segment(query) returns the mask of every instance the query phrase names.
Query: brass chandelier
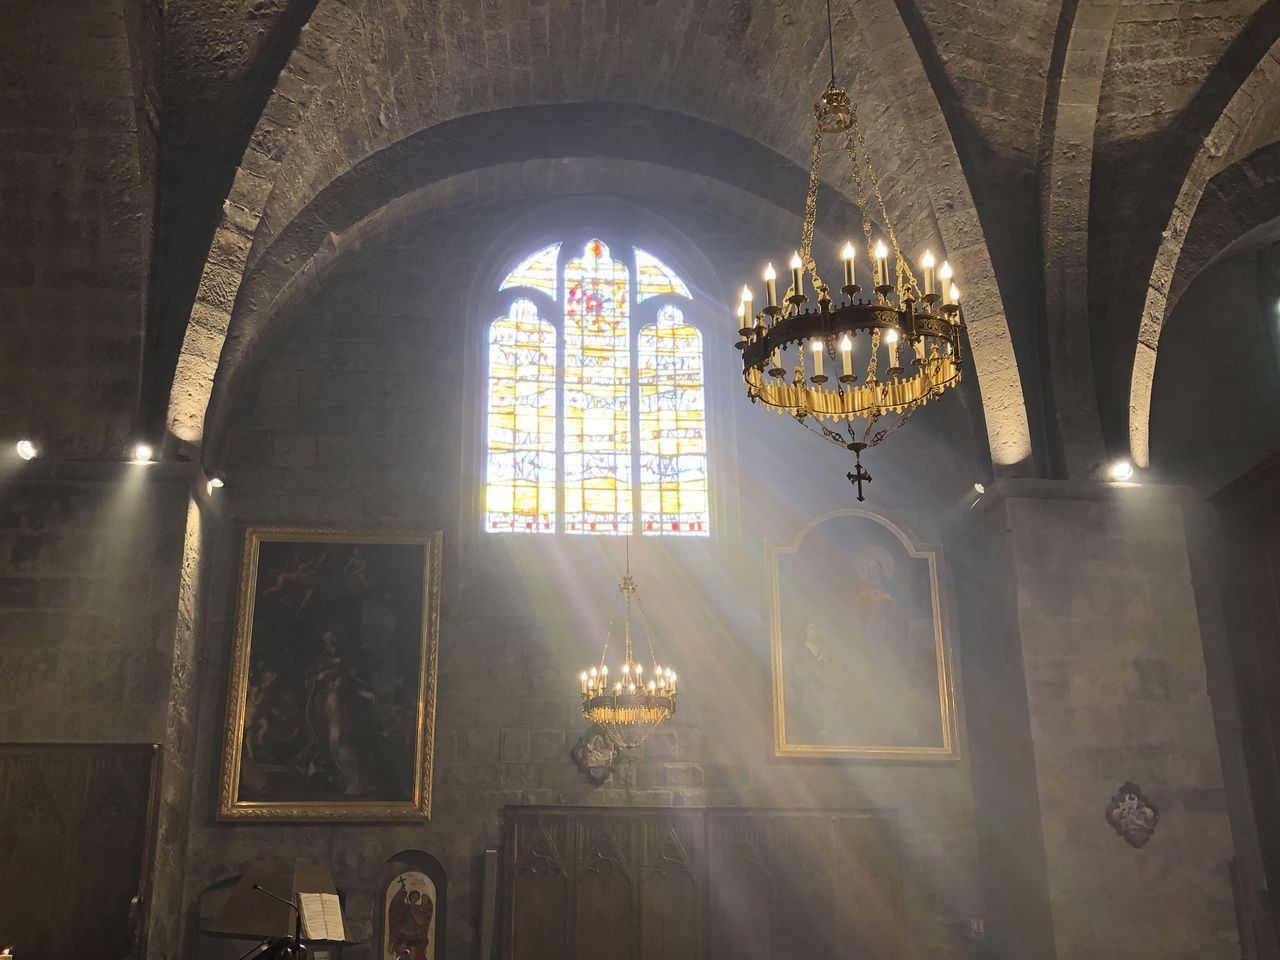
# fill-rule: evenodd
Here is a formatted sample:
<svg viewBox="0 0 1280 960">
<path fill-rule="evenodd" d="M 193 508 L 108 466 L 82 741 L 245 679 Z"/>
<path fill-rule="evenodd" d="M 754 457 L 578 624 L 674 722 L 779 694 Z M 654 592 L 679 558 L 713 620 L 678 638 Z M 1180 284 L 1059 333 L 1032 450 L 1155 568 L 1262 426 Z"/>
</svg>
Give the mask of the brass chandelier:
<svg viewBox="0 0 1280 960">
<path fill-rule="evenodd" d="M 844 89 L 836 84 L 830 4 L 827 0 L 828 34 L 831 51 L 831 81 L 813 108 L 816 120 L 800 247 L 792 256 L 790 286 L 779 300 L 776 273 L 771 263 L 764 268 L 765 306 L 756 312 L 751 288 L 744 285 L 735 323 L 748 397 L 792 417 L 812 431 L 854 453 L 856 463 L 847 476 L 864 501 L 863 484 L 872 480 L 861 462 L 861 451 L 878 444 L 905 422 L 912 412 L 961 382 L 963 322 L 958 291 L 946 260 L 938 268 L 931 251 L 920 258 L 921 284 L 903 255 L 886 208 L 854 106 Z M 865 297 L 855 269 L 856 247 L 848 241 L 841 252 L 844 282 L 836 298 L 821 277 L 812 254 L 823 143 L 825 134 L 843 134 L 843 152 L 848 155 L 872 277 Z M 872 235 L 871 196 L 890 245 Z M 804 288 L 806 271 L 817 299 L 813 309 Z"/>
<path fill-rule="evenodd" d="M 583 716 L 601 728 L 611 742 L 624 749 L 637 747 L 663 722 L 675 715 L 677 675 L 671 668 L 658 665 L 643 612 L 638 600 L 634 602 L 649 649 L 650 670 L 634 658 L 632 617 L 633 603 L 637 588 L 629 569 L 629 544 L 627 569 L 619 584 L 614 612 L 598 664 L 579 674 Z M 607 662 L 609 644 L 617 617 L 618 599 L 622 600 L 624 608 L 623 634 L 624 656 L 617 672 L 611 676 Z"/>
</svg>

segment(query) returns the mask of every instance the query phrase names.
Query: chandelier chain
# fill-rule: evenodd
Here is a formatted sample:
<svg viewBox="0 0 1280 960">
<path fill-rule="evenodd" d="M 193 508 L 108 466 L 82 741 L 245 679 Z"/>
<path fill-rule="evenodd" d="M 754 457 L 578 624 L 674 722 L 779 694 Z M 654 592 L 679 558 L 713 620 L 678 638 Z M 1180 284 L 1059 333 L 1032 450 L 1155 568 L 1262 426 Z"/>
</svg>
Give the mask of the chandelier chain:
<svg viewBox="0 0 1280 960">
<path fill-rule="evenodd" d="M 865 189 L 862 184 L 863 176 L 860 166 L 865 170 L 866 181 L 870 183 L 880 217 L 894 253 L 898 287 L 902 292 L 904 297 L 909 296 L 916 301 L 920 301 L 920 290 L 915 276 L 902 252 L 884 201 L 876 172 L 869 153 L 861 125 L 857 122 L 856 105 L 853 109 L 853 120 L 850 128 L 846 133 L 846 146 L 859 190 L 859 205 L 863 208 L 864 230 L 867 234 L 869 244 L 871 228 L 865 202 Z"/>
<path fill-rule="evenodd" d="M 821 151 L 823 139 L 823 131 L 820 124 L 815 128 L 802 232 L 801 258 L 805 267 L 811 275 L 820 300 L 831 301 L 828 285 L 819 276 L 816 263 L 812 255 L 812 250 L 816 221 L 817 197 L 820 181 Z"/>
</svg>

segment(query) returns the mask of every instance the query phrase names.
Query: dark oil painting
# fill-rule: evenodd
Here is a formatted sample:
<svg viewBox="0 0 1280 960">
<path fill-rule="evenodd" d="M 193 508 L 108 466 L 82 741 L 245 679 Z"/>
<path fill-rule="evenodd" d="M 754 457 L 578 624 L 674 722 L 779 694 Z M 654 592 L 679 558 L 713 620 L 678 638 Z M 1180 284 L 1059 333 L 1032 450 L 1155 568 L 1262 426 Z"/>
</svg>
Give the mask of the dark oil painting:
<svg viewBox="0 0 1280 960">
<path fill-rule="evenodd" d="M 385 536 L 317 532 L 249 530 L 246 545 L 230 698 L 220 814 L 225 817 L 388 819 L 429 814 L 435 673 L 439 537 L 423 536 L 392 542 Z"/>
<path fill-rule="evenodd" d="M 822 757 L 841 755 L 907 760 L 951 757 L 954 749 L 954 719 L 950 688 L 948 646 L 939 598 L 936 552 L 913 547 L 906 535 L 880 517 L 853 510 L 840 511 L 807 528 L 796 543 L 773 552 L 775 604 L 773 636 L 775 743 L 778 755 Z"/>
</svg>

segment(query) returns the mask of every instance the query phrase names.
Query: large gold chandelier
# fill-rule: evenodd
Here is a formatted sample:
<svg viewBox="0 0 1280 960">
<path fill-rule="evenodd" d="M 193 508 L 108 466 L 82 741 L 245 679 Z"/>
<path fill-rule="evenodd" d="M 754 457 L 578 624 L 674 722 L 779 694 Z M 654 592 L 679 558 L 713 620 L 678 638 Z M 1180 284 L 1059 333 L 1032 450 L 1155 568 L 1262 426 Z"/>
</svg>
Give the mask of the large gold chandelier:
<svg viewBox="0 0 1280 960">
<path fill-rule="evenodd" d="M 617 602 L 598 664 L 579 674 L 583 716 L 602 729 L 610 740 L 620 748 L 629 749 L 640 745 L 656 727 L 675 714 L 677 675 L 671 668 L 658 666 L 647 626 L 638 599 L 634 604 L 640 615 L 641 625 L 649 650 L 651 669 L 646 672 L 645 665 L 634 658 L 632 614 L 637 587 L 630 573 L 628 560 L 627 569 L 619 585 L 617 598 L 622 600 L 624 608 L 623 632 L 624 656 L 617 672 L 611 675 L 607 662 L 609 644 L 617 618 Z"/>
<path fill-rule="evenodd" d="M 861 452 L 881 442 L 905 422 L 912 412 L 961 382 L 963 327 L 957 288 L 946 260 L 939 266 L 927 249 L 920 260 L 922 284 L 903 255 L 887 212 L 855 108 L 844 89 L 836 84 L 833 51 L 831 82 L 814 107 L 816 121 L 800 248 L 790 260 L 791 278 L 785 297 L 778 298 L 776 273 L 771 263 L 764 269 L 765 306 L 756 312 L 751 288 L 744 285 L 735 325 L 748 397 L 792 417 L 815 433 L 855 453 L 855 466 L 847 475 L 864 501 L 863 484 L 872 479 L 861 463 Z M 843 152 L 848 154 L 872 277 L 868 291 L 858 283 L 855 245 L 848 241 L 841 252 L 844 282 L 837 297 L 820 277 L 812 254 L 823 143 L 825 134 L 843 134 Z M 874 237 L 871 216 L 872 197 L 890 245 Z M 804 274 L 810 276 L 817 308 L 809 307 Z M 827 33 L 832 41 L 829 0 Z"/>
</svg>

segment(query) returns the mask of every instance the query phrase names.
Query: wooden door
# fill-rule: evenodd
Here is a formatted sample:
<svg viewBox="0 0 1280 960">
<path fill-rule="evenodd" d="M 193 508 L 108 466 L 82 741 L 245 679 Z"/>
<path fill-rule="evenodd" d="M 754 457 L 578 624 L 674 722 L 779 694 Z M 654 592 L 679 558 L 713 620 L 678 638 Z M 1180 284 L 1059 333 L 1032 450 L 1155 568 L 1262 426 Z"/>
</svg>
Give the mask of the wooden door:
<svg viewBox="0 0 1280 960">
<path fill-rule="evenodd" d="M 21 960 L 114 960 L 141 955 L 140 938 L 156 787 L 156 747 L 145 745 L 0 745 L 0 946 L 12 944 Z"/>
</svg>

